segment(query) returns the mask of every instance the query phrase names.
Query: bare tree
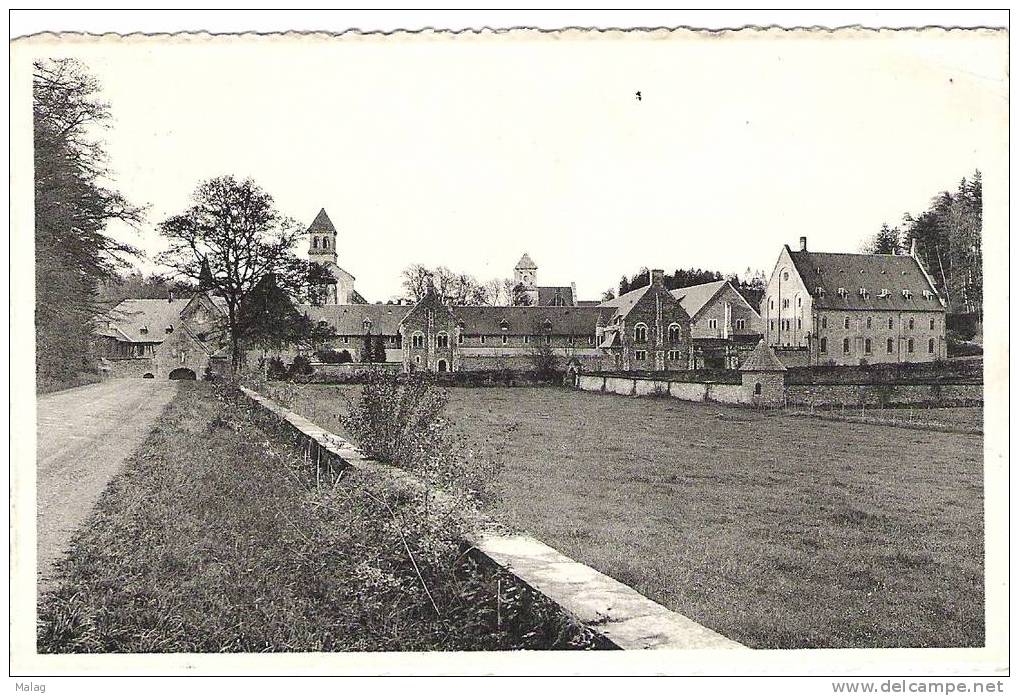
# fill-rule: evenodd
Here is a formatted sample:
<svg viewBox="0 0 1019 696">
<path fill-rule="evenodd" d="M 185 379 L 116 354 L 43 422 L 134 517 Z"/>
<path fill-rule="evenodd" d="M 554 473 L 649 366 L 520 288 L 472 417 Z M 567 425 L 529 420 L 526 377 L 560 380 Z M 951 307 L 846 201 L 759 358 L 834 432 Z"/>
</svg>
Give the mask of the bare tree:
<svg viewBox="0 0 1019 696">
<path fill-rule="evenodd" d="M 211 279 L 202 271 L 205 265 L 211 274 L 212 291 L 223 297 L 227 306 L 227 329 L 230 337 L 232 362 L 235 370 L 241 365 L 241 331 L 239 312 L 243 299 L 265 276 L 272 274 L 278 287 L 291 294 L 300 294 L 306 289 L 311 264 L 296 257 L 292 250 L 304 230 L 296 221 L 279 213 L 271 196 L 250 179 L 238 180 L 229 174 L 200 183 L 193 195 L 193 205 L 184 212 L 164 220 L 160 225 L 160 233 L 170 241 L 170 248 L 159 256 L 159 261 L 181 276 L 209 283 Z"/>
</svg>

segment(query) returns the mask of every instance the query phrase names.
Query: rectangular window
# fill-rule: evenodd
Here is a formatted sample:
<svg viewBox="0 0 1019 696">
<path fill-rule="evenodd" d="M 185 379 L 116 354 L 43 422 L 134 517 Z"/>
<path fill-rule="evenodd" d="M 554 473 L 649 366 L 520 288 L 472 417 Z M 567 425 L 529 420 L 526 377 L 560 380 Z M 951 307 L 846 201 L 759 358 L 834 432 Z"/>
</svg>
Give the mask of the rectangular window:
<svg viewBox="0 0 1019 696">
<path fill-rule="evenodd" d="M 462 333 L 458 334 L 458 344 L 463 344 L 465 339 L 464 340 L 464 335 L 465 334 Z"/>
<path fill-rule="evenodd" d="M 802 320 L 801 318 L 797 318 L 797 329 L 802 329 Z"/>
<path fill-rule="evenodd" d="M 594 336 L 590 336 L 589 335 L 588 340 L 590 346 L 594 346 L 595 344 L 596 337 Z"/>
<path fill-rule="evenodd" d="M 894 320 L 890 317 L 887 322 L 888 325 L 888 329 L 891 330 L 894 328 Z"/>
<path fill-rule="evenodd" d="M 508 339 L 507 335 L 503 334 L 502 337 L 502 344 L 505 345 L 507 344 L 508 340 Z"/>
<path fill-rule="evenodd" d="M 820 339 L 820 344 L 819 349 L 821 354 L 827 354 L 827 340 L 825 336 Z"/>
<path fill-rule="evenodd" d="M 483 335 L 482 335 L 478 338 L 480 338 L 480 344 L 484 345 L 485 343 L 485 338 L 487 338 Z"/>
<path fill-rule="evenodd" d="M 914 319 L 912 318 L 910 318 L 908 324 L 909 330 L 913 330 L 914 328 Z"/>
<path fill-rule="evenodd" d="M 894 341 L 892 338 L 888 338 L 886 343 L 887 351 L 888 354 L 892 354 L 894 351 Z"/>
<path fill-rule="evenodd" d="M 826 317 L 822 317 L 821 322 L 821 328 L 826 329 L 827 327 L 827 319 Z"/>
<path fill-rule="evenodd" d="M 643 350 L 636 350 L 635 353 L 635 361 L 645 361 L 647 358 L 647 351 Z"/>
<path fill-rule="evenodd" d="M 669 350 L 667 356 L 669 361 L 676 361 L 681 360 L 681 356 L 680 351 L 676 350 Z"/>
<path fill-rule="evenodd" d="M 774 320 L 770 320 L 770 330 L 773 331 L 775 330 L 775 322 Z"/>
<path fill-rule="evenodd" d="M 872 319 L 871 317 L 867 317 L 866 322 L 866 326 L 867 330 L 872 328 Z"/>
<path fill-rule="evenodd" d="M 715 319 L 710 319 L 709 322 L 709 328 L 713 329 L 717 328 L 717 320 Z"/>
<path fill-rule="evenodd" d="M 525 344 L 529 344 L 530 342 L 530 337 L 529 335 L 525 335 L 524 338 L 524 342 Z"/>
<path fill-rule="evenodd" d="M 872 346 L 871 339 L 866 337 L 865 342 L 865 353 L 867 354 L 871 354 L 872 350 Z"/>
<path fill-rule="evenodd" d="M 844 329 L 849 329 L 850 327 L 850 320 L 848 316 L 844 318 Z"/>
<path fill-rule="evenodd" d="M 844 338 L 846 339 L 843 339 L 843 352 L 846 354 L 850 353 L 850 341 L 848 338 Z"/>
<path fill-rule="evenodd" d="M 932 318 L 929 321 L 929 326 L 930 330 L 934 330 L 935 328 L 935 320 L 936 319 Z"/>
</svg>

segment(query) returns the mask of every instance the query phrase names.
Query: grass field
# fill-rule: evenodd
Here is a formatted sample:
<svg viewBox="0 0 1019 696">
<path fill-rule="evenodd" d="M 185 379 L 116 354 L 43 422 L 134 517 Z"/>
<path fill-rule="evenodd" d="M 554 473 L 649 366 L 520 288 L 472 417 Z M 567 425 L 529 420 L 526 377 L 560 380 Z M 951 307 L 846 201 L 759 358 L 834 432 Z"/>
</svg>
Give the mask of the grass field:
<svg viewBox="0 0 1019 696">
<path fill-rule="evenodd" d="M 984 643 L 982 437 L 835 421 L 663 399 L 633 398 L 539 387 L 453 389 L 448 413 L 475 451 L 506 456 L 493 514 L 719 632 L 754 647 L 913 647 L 978 646 Z M 357 394 L 358 387 L 314 386 L 302 390 L 298 409 L 324 426 L 340 431 L 347 398 Z"/>
<path fill-rule="evenodd" d="M 862 409 L 854 407 L 813 412 L 801 406 L 791 406 L 786 409 L 791 413 L 802 413 L 824 418 L 857 420 L 862 419 L 896 425 L 958 429 L 964 432 L 982 432 L 983 424 L 983 407 L 911 408 L 870 408 Z"/>
</svg>

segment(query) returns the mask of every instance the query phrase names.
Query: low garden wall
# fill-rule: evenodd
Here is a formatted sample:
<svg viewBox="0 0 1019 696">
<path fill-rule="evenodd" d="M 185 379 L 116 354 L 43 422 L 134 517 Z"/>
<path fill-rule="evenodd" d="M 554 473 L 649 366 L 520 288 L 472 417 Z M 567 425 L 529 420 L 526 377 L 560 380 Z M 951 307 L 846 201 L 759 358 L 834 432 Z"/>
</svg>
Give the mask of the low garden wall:
<svg viewBox="0 0 1019 696">
<path fill-rule="evenodd" d="M 745 647 L 645 597 L 626 585 L 568 557 L 530 536 L 495 532 L 487 528 L 496 526 L 480 524 L 464 540 L 471 545 L 471 554 L 482 564 L 499 569 L 555 603 L 566 614 L 589 629 L 606 645 L 621 649 L 741 649 Z M 255 392 L 242 387 L 241 391 L 273 417 L 282 420 L 313 456 L 328 460 L 329 466 L 341 471 L 346 467 L 372 467 L 419 486 L 425 485 L 406 471 L 365 458 L 355 446 Z"/>
<path fill-rule="evenodd" d="M 647 396 L 652 395 L 665 396 L 688 401 L 706 401 L 737 404 L 750 403 L 742 384 L 686 381 L 648 378 L 594 375 L 580 374 L 577 380 L 577 387 L 584 391 L 596 391 L 626 395 Z"/>
<path fill-rule="evenodd" d="M 975 405 L 983 403 L 983 384 L 952 384 L 820 384 L 808 385 L 786 384 L 786 400 L 788 404 L 821 407 L 854 406 L 929 406 Z"/>
</svg>

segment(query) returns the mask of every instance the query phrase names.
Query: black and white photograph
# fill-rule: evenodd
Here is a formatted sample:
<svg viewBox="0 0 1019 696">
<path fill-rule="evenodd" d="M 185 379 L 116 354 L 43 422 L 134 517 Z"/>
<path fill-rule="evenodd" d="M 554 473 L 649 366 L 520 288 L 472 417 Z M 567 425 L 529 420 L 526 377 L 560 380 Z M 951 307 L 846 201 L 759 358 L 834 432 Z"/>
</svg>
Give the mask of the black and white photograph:
<svg viewBox="0 0 1019 696">
<path fill-rule="evenodd" d="M 252 15 L 252 31 L 207 30 L 196 10 L 189 30 L 70 28 L 43 11 L 41 30 L 10 36 L 10 689 L 61 693 L 56 676 L 592 675 L 755 676 L 741 688 L 769 688 L 766 677 L 792 677 L 776 693 L 1006 693 L 1009 673 L 1008 302 L 1009 12 L 988 12 L 978 24 L 926 19 L 924 12 L 862 13 L 859 22 L 772 12 L 770 18 L 618 15 L 498 21 L 483 14 L 465 27 L 429 18 L 376 30 L 341 13 Z M 722 693 L 711 679 L 689 683 L 693 693 Z"/>
</svg>

